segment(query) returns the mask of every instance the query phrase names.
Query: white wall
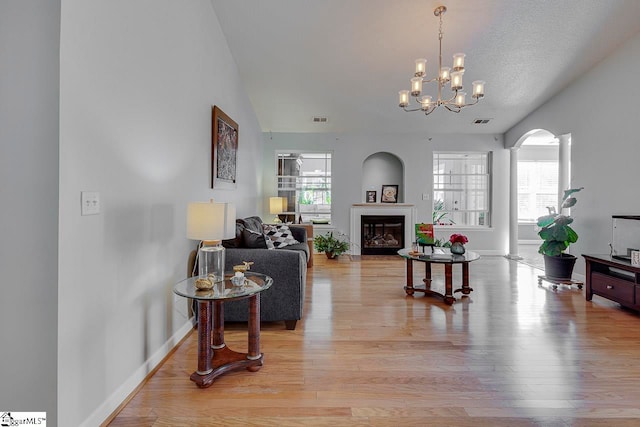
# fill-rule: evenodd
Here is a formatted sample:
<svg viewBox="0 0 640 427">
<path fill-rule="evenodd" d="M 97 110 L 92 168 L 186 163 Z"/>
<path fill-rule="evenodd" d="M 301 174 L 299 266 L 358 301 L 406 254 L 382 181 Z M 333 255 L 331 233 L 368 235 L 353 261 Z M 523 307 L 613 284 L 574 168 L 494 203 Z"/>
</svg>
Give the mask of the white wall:
<svg viewBox="0 0 640 427">
<path fill-rule="evenodd" d="M 99 425 L 187 331 L 185 299 L 173 296 L 172 285 L 186 277 L 187 255 L 196 243 L 185 239 L 185 206 L 191 201 L 217 200 L 235 202 L 239 215 L 250 215 L 257 211 L 261 172 L 262 134 L 209 0 L 181 2 L 86 0 L 64 0 L 62 4 L 60 55 L 60 176 L 59 351 L 59 417 L 67 425 Z M 215 104 L 239 124 L 238 190 L 210 190 L 211 108 Z M 103 213 L 93 216 L 80 216 L 80 191 L 100 191 Z"/>
<path fill-rule="evenodd" d="M 275 150 L 332 150 L 334 154 L 332 161 L 332 223 L 337 230 L 349 235 L 349 214 L 351 205 L 364 201 L 362 167 L 364 161 L 372 154 L 379 152 L 388 152 L 398 157 L 404 165 L 404 189 L 399 190 L 404 195 L 404 203 L 417 205 L 418 221 L 431 223 L 432 219 L 432 151 L 493 151 L 494 170 L 493 189 L 493 226 L 487 230 L 469 229 L 463 230 L 470 239 L 468 248 L 490 254 L 506 255 L 508 244 L 508 195 L 509 153 L 504 147 L 502 138 L 491 135 L 431 135 L 431 142 L 424 135 L 398 134 L 384 135 L 364 133 L 343 134 L 325 133 L 265 133 L 264 170 L 264 184 L 265 198 L 276 193 L 275 168 Z M 452 227 L 437 232 L 437 236 L 447 236 L 462 229 Z M 267 201 L 263 200 L 263 215 L 268 215 Z M 422 193 L 429 193 L 429 200 L 422 201 Z"/>
<path fill-rule="evenodd" d="M 57 343 L 58 253 L 58 189 L 59 45 L 60 1 L 2 0 L 0 5 L 0 222 L 2 229 L 0 244 L 0 270 L 2 289 L 0 315 L 0 338 L 2 353 L 0 367 L 0 411 L 46 411 L 50 426 L 56 426 Z"/>
<path fill-rule="evenodd" d="M 640 87 L 636 82 L 640 71 L 640 32 L 634 36 L 606 59 L 507 132 L 505 142 L 507 146 L 513 145 L 523 134 L 532 129 L 546 129 L 557 135 L 570 133 L 572 137 L 571 158 L 572 171 L 571 187 L 584 186 L 584 190 L 576 195 L 578 202 L 571 212 L 575 219 L 574 225 L 579 237 L 578 242 L 572 246 L 570 252 L 578 256 L 583 253 L 606 254 L 611 240 L 611 214 L 640 214 L 640 202 L 635 183 L 640 181 L 638 130 Z M 584 264 L 580 256 L 575 272 L 584 273 Z M 619 82 L 631 82 L 622 86 Z"/>
</svg>

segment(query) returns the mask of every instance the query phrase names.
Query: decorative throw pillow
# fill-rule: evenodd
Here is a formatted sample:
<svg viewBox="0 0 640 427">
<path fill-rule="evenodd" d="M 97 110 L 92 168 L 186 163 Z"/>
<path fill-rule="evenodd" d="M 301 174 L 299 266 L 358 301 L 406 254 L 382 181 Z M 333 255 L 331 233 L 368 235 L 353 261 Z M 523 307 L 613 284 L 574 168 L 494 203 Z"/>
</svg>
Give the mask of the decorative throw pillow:
<svg viewBox="0 0 640 427">
<path fill-rule="evenodd" d="M 277 249 L 285 247 L 291 245 L 300 243 L 293 236 L 291 231 L 287 225 L 264 225 L 264 232 L 268 239 L 272 241 L 275 248 Z"/>
<path fill-rule="evenodd" d="M 226 248 L 238 248 L 242 247 L 242 233 L 245 227 L 242 223 L 236 221 L 236 234 L 235 238 L 230 239 L 222 240 L 222 246 Z"/>
<path fill-rule="evenodd" d="M 268 236 L 264 235 L 265 236 L 265 240 L 267 248 L 268 249 L 275 249 L 274 243 Z"/>
<path fill-rule="evenodd" d="M 242 232 L 243 241 L 245 247 L 250 248 L 260 248 L 265 249 L 268 247 L 266 241 L 265 235 L 262 233 L 256 232 L 252 230 L 245 228 Z"/>
</svg>

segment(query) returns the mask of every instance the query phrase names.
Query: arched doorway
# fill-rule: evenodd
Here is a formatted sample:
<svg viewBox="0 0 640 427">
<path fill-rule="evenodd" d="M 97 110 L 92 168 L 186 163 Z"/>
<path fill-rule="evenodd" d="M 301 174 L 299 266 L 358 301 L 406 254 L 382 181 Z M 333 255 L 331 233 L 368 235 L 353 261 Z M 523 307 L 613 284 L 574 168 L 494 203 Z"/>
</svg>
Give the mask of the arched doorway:
<svg viewBox="0 0 640 427">
<path fill-rule="evenodd" d="M 540 129 L 535 129 L 526 133 L 518 139 L 511 149 L 510 176 L 510 225 L 509 258 L 516 259 L 522 259 L 523 254 L 535 264 L 541 262 L 536 254 L 539 240 L 535 223 L 536 218 L 547 213 L 547 206 L 552 206 L 559 210 L 561 197 L 564 190 L 570 187 L 570 152 L 571 134 L 566 134 L 557 136 L 548 130 Z"/>
</svg>

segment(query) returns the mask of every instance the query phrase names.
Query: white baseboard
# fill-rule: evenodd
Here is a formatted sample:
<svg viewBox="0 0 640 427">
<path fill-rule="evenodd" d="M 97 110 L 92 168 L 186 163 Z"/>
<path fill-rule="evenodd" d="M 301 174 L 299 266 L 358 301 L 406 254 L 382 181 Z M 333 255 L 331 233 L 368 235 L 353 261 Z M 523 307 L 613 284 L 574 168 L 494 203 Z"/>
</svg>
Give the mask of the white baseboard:
<svg viewBox="0 0 640 427">
<path fill-rule="evenodd" d="M 481 255 L 488 256 L 504 256 L 505 254 L 504 252 L 497 250 L 477 250 L 471 249 L 471 251 L 475 252 Z"/>
<path fill-rule="evenodd" d="M 190 319 L 171 337 L 113 393 L 81 424 L 81 427 L 91 427 L 101 425 L 118 407 L 145 379 L 148 374 L 160 364 L 169 353 L 193 328 L 193 321 Z"/>
<path fill-rule="evenodd" d="M 543 242 L 542 241 L 541 239 L 538 239 L 534 240 L 518 240 L 518 244 L 521 245 L 539 245 Z"/>
</svg>

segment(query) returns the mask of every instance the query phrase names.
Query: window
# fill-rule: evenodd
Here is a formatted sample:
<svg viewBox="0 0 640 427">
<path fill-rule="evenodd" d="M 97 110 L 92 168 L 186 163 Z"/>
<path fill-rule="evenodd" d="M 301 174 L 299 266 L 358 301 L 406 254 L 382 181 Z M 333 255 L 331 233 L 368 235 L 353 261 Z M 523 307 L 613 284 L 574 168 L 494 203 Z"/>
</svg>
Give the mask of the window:
<svg viewBox="0 0 640 427">
<path fill-rule="evenodd" d="M 296 221 L 301 217 L 303 222 L 319 221 L 323 220 L 329 223 L 331 216 L 331 160 L 332 154 L 328 152 L 285 152 L 277 154 L 277 182 L 278 196 L 287 198 L 287 220 Z"/>
<path fill-rule="evenodd" d="M 491 158 L 490 153 L 433 152 L 434 201 L 433 222 L 438 225 L 451 225 L 489 227 L 490 223 L 490 196 Z"/>
<path fill-rule="evenodd" d="M 518 161 L 518 222 L 536 222 L 538 217 L 548 214 L 547 206 L 551 206 L 556 207 L 558 203 L 558 161 Z"/>
</svg>

